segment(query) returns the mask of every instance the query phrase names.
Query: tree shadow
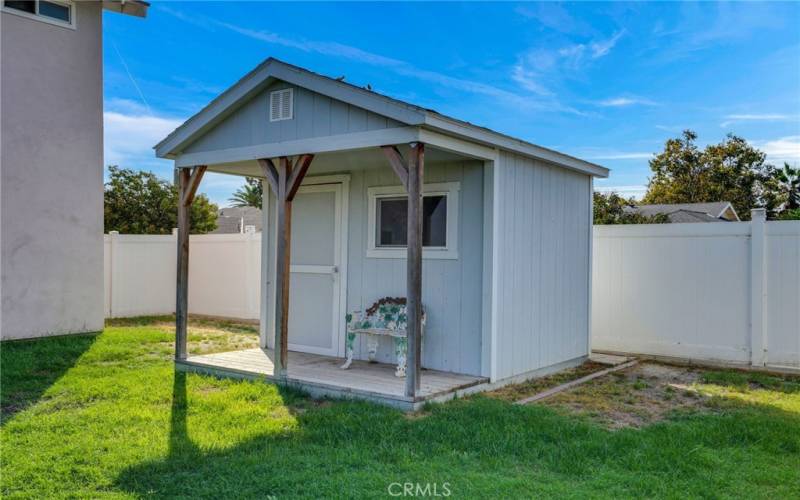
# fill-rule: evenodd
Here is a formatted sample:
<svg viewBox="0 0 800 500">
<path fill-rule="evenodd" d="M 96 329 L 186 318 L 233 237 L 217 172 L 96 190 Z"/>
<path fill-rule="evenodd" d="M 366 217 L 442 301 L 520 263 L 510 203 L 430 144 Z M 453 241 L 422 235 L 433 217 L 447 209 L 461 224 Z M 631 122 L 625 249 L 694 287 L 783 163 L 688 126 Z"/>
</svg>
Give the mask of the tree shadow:
<svg viewBox="0 0 800 500">
<path fill-rule="evenodd" d="M 7 341 L 0 343 L 0 378 L 3 382 L 0 386 L 0 424 L 4 425 L 20 412 L 35 404 L 53 384 L 75 366 L 81 356 L 87 352 L 96 341 L 98 334 L 82 334 L 26 340 Z"/>
</svg>

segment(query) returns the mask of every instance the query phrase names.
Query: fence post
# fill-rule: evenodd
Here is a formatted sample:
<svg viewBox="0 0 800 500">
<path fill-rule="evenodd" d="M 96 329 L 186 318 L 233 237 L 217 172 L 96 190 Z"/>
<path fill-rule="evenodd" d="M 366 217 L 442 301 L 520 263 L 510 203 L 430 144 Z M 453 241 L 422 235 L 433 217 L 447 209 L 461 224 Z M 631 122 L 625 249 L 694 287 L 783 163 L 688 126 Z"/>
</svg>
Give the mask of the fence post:
<svg viewBox="0 0 800 500">
<path fill-rule="evenodd" d="M 109 252 L 109 270 L 110 274 L 109 281 L 109 318 L 115 317 L 115 302 L 114 298 L 115 284 L 118 277 L 117 269 L 117 256 L 119 240 L 118 241 L 119 231 L 110 231 L 109 234 L 110 241 Z"/>
<path fill-rule="evenodd" d="M 243 227 L 243 235 L 245 240 L 246 250 L 245 268 L 246 312 L 248 319 L 253 319 L 258 317 L 259 313 L 258 301 L 256 297 L 256 290 L 260 280 L 260 269 L 255 264 L 258 248 L 256 244 L 256 237 L 255 226 L 249 225 Z"/>
<path fill-rule="evenodd" d="M 766 314 L 766 288 L 765 284 L 766 268 L 766 250 L 765 239 L 766 211 L 762 208 L 751 210 L 750 235 L 751 249 L 750 276 L 751 291 L 750 300 L 750 334 L 751 366 L 764 366 L 766 362 L 767 341 Z"/>
</svg>

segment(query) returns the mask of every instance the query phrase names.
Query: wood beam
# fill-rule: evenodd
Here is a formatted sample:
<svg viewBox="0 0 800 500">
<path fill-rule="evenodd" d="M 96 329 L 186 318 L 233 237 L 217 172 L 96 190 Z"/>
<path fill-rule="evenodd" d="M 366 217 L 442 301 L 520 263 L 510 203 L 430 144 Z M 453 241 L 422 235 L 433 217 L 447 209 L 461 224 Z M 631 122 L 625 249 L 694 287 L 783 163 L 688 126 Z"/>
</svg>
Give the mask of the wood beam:
<svg viewBox="0 0 800 500">
<path fill-rule="evenodd" d="M 192 204 L 198 188 L 205 172 L 207 168 L 206 166 L 198 166 L 191 169 L 192 173 L 185 191 L 180 198 L 182 205 L 188 206 Z"/>
<path fill-rule="evenodd" d="M 278 175 L 277 170 L 272 160 L 264 158 L 266 159 L 258 159 L 259 164 L 265 177 L 269 183 L 275 195 L 277 196 L 279 191 L 278 182 Z"/>
<path fill-rule="evenodd" d="M 408 190 L 408 167 L 401 154 L 396 146 L 389 145 L 381 147 L 390 165 L 397 175 L 406 191 Z"/>
<path fill-rule="evenodd" d="M 292 202 L 301 184 L 315 155 L 307 154 L 299 156 L 295 162 L 290 176 L 287 182 L 287 200 Z"/>
<path fill-rule="evenodd" d="M 175 360 L 183 360 L 187 359 L 187 328 L 188 306 L 188 274 L 190 207 L 183 203 L 189 188 L 191 179 L 190 169 L 180 168 L 177 173 L 179 199 L 177 221 L 178 230 L 177 235 L 177 263 L 176 286 L 176 315 Z"/>
<path fill-rule="evenodd" d="M 407 397 L 416 398 L 420 388 L 421 364 L 421 336 L 422 296 L 422 232 L 423 220 L 422 216 L 424 167 L 424 143 L 412 143 L 408 161 L 408 178 L 407 189 L 408 193 L 407 224 L 407 329 L 408 351 L 407 359 L 408 365 L 405 392 Z"/>
<path fill-rule="evenodd" d="M 290 270 L 291 242 L 291 201 L 287 199 L 287 183 L 291 175 L 292 164 L 287 157 L 280 157 L 277 171 L 278 175 L 277 212 L 276 271 L 276 304 L 275 313 L 274 372 L 277 377 L 285 378 L 287 374 L 288 350 L 288 325 Z"/>
</svg>

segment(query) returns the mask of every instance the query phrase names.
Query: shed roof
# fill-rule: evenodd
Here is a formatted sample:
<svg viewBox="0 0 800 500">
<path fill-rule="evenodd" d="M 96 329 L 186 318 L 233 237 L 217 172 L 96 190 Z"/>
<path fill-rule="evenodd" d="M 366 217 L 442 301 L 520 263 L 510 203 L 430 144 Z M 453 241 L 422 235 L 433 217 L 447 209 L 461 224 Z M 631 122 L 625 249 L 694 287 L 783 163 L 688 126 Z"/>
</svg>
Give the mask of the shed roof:
<svg viewBox="0 0 800 500">
<path fill-rule="evenodd" d="M 154 147 L 157 156 L 164 158 L 177 158 L 183 149 L 223 120 L 242 104 L 273 81 L 278 80 L 293 84 L 396 120 L 404 124 L 428 129 L 487 146 L 510 151 L 549 162 L 600 177 L 608 177 L 608 168 L 516 138 L 403 101 L 349 83 L 339 79 L 330 78 L 270 57 L 263 62 L 176 129 Z"/>
</svg>

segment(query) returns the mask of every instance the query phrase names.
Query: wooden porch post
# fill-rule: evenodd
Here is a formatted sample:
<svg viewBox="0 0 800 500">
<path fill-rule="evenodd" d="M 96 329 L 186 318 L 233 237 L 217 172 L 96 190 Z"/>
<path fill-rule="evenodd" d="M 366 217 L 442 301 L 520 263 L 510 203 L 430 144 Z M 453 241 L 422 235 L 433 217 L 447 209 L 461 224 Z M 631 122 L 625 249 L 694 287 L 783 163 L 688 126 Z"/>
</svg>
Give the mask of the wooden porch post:
<svg viewBox="0 0 800 500">
<path fill-rule="evenodd" d="M 264 174 L 277 198 L 276 282 L 276 291 L 274 359 L 274 373 L 276 377 L 285 378 L 287 373 L 288 359 L 288 325 L 291 246 L 291 214 L 292 202 L 313 159 L 313 155 L 301 155 L 294 163 L 287 157 L 279 157 L 279 164 L 277 168 L 271 159 L 262 159 L 258 160 Z"/>
<path fill-rule="evenodd" d="M 395 146 L 382 146 L 383 151 L 408 193 L 407 219 L 407 304 L 406 309 L 408 318 L 407 337 L 408 345 L 405 395 L 412 398 L 416 397 L 420 387 L 421 353 L 422 273 L 422 211 L 424 168 L 424 143 L 412 143 L 407 164 Z"/>
<path fill-rule="evenodd" d="M 183 360 L 187 359 L 187 327 L 188 305 L 188 271 L 190 220 L 191 205 L 206 168 L 204 165 L 191 168 L 180 168 L 177 173 L 178 186 L 177 245 L 176 305 L 176 343 L 175 360 Z"/>
</svg>

